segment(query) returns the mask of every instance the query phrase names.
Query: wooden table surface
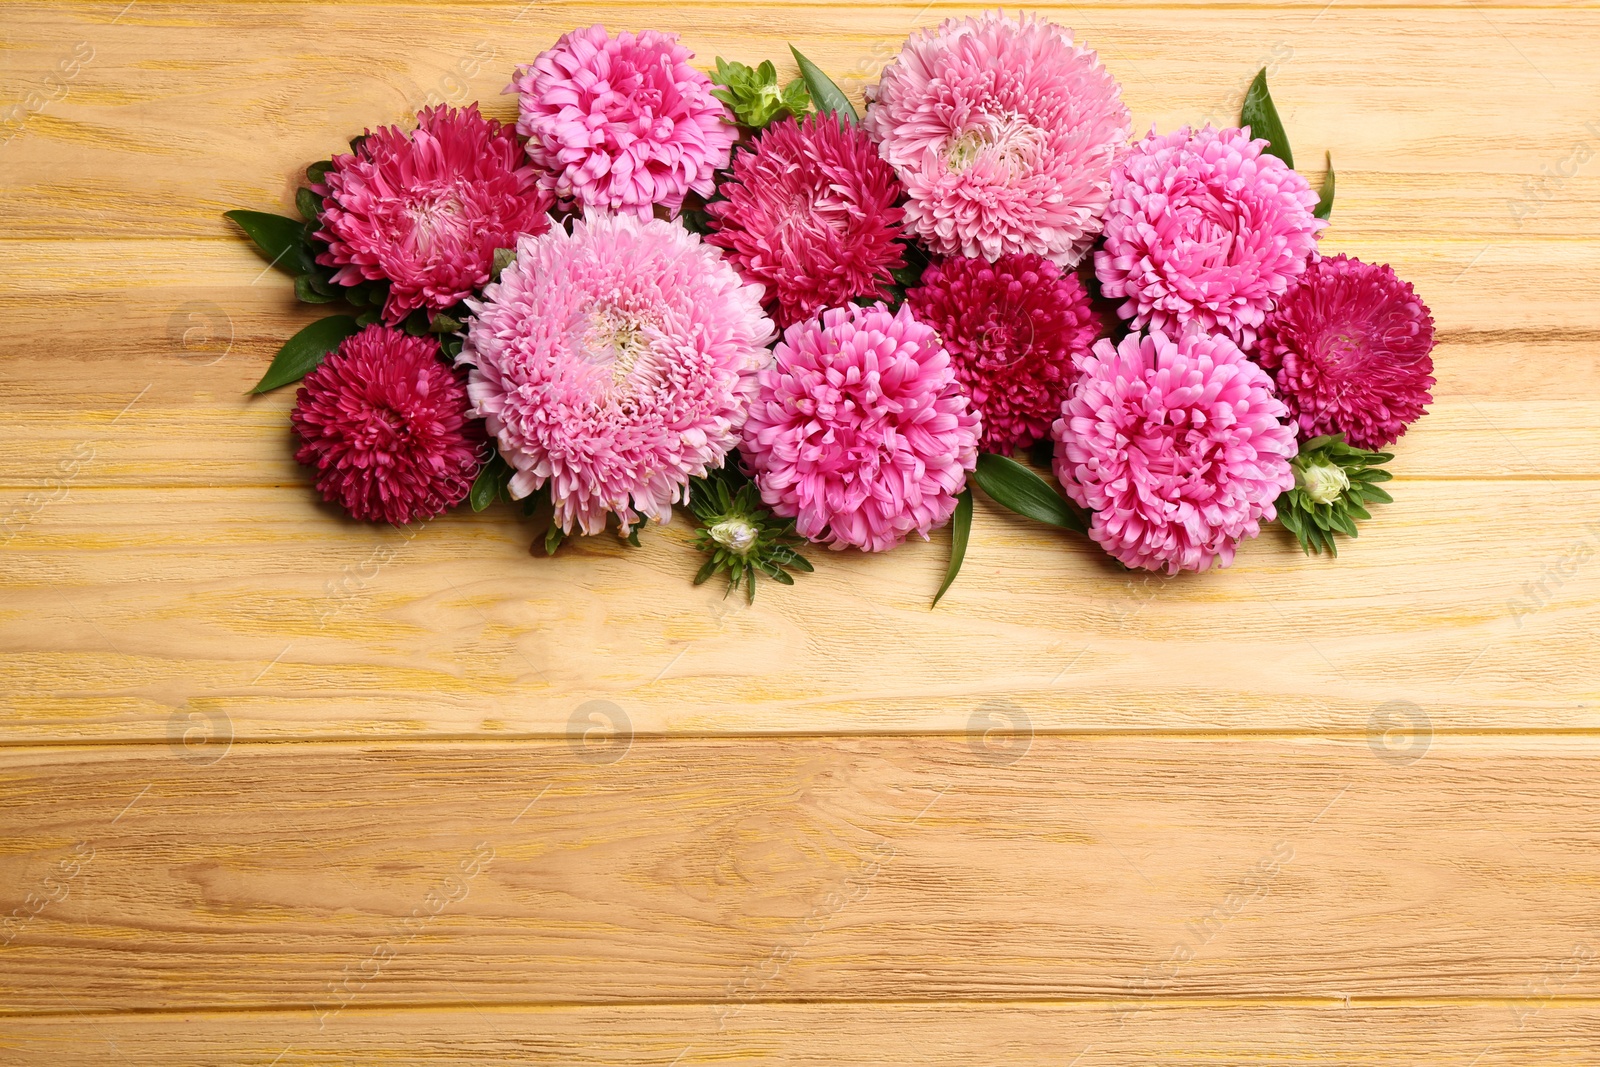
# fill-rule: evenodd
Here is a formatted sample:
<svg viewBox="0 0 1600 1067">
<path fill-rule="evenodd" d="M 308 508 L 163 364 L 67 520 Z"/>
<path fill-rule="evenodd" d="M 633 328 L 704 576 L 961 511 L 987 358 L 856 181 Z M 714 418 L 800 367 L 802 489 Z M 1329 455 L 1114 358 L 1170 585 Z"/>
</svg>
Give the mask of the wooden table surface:
<svg viewBox="0 0 1600 1067">
<path fill-rule="evenodd" d="M 1600 223 L 1600 15 L 1590 3 L 1083 3 L 1042 9 L 1086 38 L 1121 80 L 1138 129 L 1235 118 L 1245 85 L 1262 65 L 1312 182 L 1331 149 L 1340 186 L 1325 249 L 1392 263 L 1430 303 L 1439 325 L 1437 402 L 1397 448 L 1395 498 L 1336 560 L 1308 559 L 1276 528 L 1242 549 L 1232 570 L 1166 581 L 1123 574 L 1090 547 L 980 505 L 964 574 L 937 612 L 927 609 L 947 552 L 942 535 L 879 558 L 831 554 L 792 590 L 765 588 L 754 607 L 693 586 L 687 523 L 649 531 L 640 549 L 591 538 L 544 559 L 510 508 L 451 515 L 405 531 L 347 523 L 317 502 L 290 453 L 289 392 L 245 398 L 281 340 L 313 316 L 220 218 L 231 207 L 289 211 L 298 170 L 360 131 L 444 99 L 511 117 L 508 74 L 574 25 L 678 29 L 700 58 L 783 59 L 791 41 L 857 94 L 911 28 L 974 7 L 937 3 L 345 3 L 10 0 L 0 27 L 0 354 L 0 1062 L 8 1064 L 897 1064 L 1600 1063 Z"/>
</svg>

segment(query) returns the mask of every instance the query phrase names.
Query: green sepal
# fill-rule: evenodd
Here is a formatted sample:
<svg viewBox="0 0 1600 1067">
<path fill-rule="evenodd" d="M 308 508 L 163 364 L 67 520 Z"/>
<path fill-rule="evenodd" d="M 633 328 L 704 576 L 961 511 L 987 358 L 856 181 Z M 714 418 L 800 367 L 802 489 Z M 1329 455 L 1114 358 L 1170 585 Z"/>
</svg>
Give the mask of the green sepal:
<svg viewBox="0 0 1600 1067">
<path fill-rule="evenodd" d="M 304 303 L 313 304 L 328 304 L 340 298 L 336 295 L 319 291 L 317 275 L 309 273 L 297 276 L 294 280 L 294 290 L 297 299 Z"/>
<path fill-rule="evenodd" d="M 321 213 L 323 206 L 323 199 L 308 188 L 302 187 L 296 191 L 296 206 L 298 211 L 307 222 L 316 222 L 320 220 Z"/>
<path fill-rule="evenodd" d="M 328 172 L 334 168 L 331 160 L 322 160 L 309 165 L 306 169 L 306 178 L 314 185 L 322 184 Z"/>
<path fill-rule="evenodd" d="M 498 500 L 510 500 L 509 484 L 515 472 L 511 466 L 496 452 L 478 473 L 469 492 L 469 502 L 473 512 L 481 512 Z"/>
<path fill-rule="evenodd" d="M 259 395 L 298 381 L 317 367 L 329 352 L 337 348 L 340 343 L 359 329 L 356 319 L 346 315 L 334 315 L 315 321 L 298 332 L 281 347 L 265 374 L 250 392 Z"/>
</svg>

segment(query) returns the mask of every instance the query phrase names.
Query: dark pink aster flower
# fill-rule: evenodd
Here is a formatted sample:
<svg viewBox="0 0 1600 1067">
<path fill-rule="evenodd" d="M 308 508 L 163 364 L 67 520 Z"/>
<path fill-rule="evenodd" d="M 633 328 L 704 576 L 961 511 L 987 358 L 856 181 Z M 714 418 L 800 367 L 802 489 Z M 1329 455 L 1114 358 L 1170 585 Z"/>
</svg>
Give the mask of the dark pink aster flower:
<svg viewBox="0 0 1600 1067">
<path fill-rule="evenodd" d="M 456 373 L 439 360 L 437 342 L 376 324 L 352 336 L 305 378 L 289 418 L 302 443 L 295 459 L 317 470 L 316 488 L 325 500 L 342 505 L 353 518 L 402 524 L 436 515 L 464 500 L 482 464 L 484 441 L 481 424 L 469 418 L 466 388 Z"/>
<path fill-rule="evenodd" d="M 893 271 L 904 265 L 900 236 L 903 210 L 895 205 L 901 191 L 892 167 L 881 159 L 866 132 L 831 115 L 814 115 L 800 122 L 790 119 L 769 126 L 757 139 L 754 151 L 739 154 L 734 160 L 731 177 L 718 188 L 724 199 L 707 205 L 715 232 L 707 241 L 728 251 L 728 258 L 746 279 L 764 285 L 766 307 L 780 328 L 814 317 L 825 308 L 844 304 L 857 297 L 887 297 Z"/>
<path fill-rule="evenodd" d="M 335 156 L 323 183 L 312 189 L 325 198 L 319 238 L 330 245 L 318 262 L 339 268 L 333 280 L 348 287 L 366 280 L 387 280 L 391 287 L 384 311 L 386 320 L 397 323 L 415 308 L 446 309 L 489 281 L 495 248 L 514 247 L 518 233 L 540 234 L 549 227 L 550 194 L 539 188 L 537 173 L 526 162 L 511 129 L 481 116 L 474 105 L 460 110 L 440 106 L 421 112 L 417 129 L 409 135 L 396 126 L 370 131 L 354 154 Z"/>
<path fill-rule="evenodd" d="M 688 190 L 710 197 L 716 170 L 726 167 L 737 134 L 722 103 L 711 95 L 714 87 L 708 76 L 689 64 L 694 54 L 680 43 L 677 35 L 649 30 L 610 36 L 602 25 L 569 31 L 530 65 L 519 67 L 508 90 L 519 94 L 519 131 L 527 137 L 528 156 L 545 172 L 542 182 L 560 198 L 581 208 L 623 211 L 648 219 L 655 204 L 677 213 Z"/>
<path fill-rule="evenodd" d="M 1316 262 L 1267 319 L 1256 358 L 1275 375 L 1278 391 L 1306 438 L 1341 432 L 1352 446 L 1377 450 L 1395 441 L 1431 402 L 1433 318 L 1410 284 L 1399 279 L 1387 265 L 1372 265 L 1341 255 Z"/>
<path fill-rule="evenodd" d="M 907 292 L 907 301 L 918 320 L 934 327 L 952 358 L 956 376 L 982 417 L 984 433 L 980 446 L 984 451 L 1009 453 L 1047 437 L 1074 380 L 1075 359 L 1087 355 L 1101 328 L 1078 276 L 1035 254 L 1003 255 L 992 264 L 980 258 L 956 257 L 935 261 L 924 271 L 920 287 Z"/>
</svg>

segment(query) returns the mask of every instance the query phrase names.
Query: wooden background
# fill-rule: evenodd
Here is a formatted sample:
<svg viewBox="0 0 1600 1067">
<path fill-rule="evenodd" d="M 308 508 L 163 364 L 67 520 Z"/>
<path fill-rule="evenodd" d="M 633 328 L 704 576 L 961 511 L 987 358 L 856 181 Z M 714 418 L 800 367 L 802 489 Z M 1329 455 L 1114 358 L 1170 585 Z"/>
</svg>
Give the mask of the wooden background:
<svg viewBox="0 0 1600 1067">
<path fill-rule="evenodd" d="M 1600 17 L 1590 3 L 1088 3 L 1043 8 L 1101 50 L 1143 128 L 1231 118 L 1261 65 L 1312 182 L 1331 149 L 1341 180 L 1325 248 L 1391 262 L 1431 304 L 1439 324 L 1437 403 L 1397 448 L 1395 497 L 1336 562 L 1306 558 L 1276 529 L 1244 548 L 1232 570 L 1168 581 L 1127 576 L 1087 546 L 980 506 L 965 572 L 938 612 L 927 611 L 946 554 L 942 535 L 883 557 L 829 556 L 793 590 L 764 589 L 755 607 L 692 585 L 686 523 L 651 531 L 636 551 L 595 538 L 543 559 L 510 509 L 452 515 L 404 532 L 351 524 L 318 504 L 291 456 L 287 391 L 245 399 L 278 344 L 312 315 L 220 218 L 228 207 L 288 210 L 299 167 L 428 102 L 479 99 L 505 118 L 508 72 L 577 24 L 679 29 L 700 58 L 782 59 L 792 41 L 857 94 L 911 28 L 973 7 L 933 4 L 334 3 L 9 0 L 0 33 L 0 585 L 0 1062 L 23 1064 L 879 1064 L 1600 1063 L 1600 361 L 1600 74 Z"/>
</svg>

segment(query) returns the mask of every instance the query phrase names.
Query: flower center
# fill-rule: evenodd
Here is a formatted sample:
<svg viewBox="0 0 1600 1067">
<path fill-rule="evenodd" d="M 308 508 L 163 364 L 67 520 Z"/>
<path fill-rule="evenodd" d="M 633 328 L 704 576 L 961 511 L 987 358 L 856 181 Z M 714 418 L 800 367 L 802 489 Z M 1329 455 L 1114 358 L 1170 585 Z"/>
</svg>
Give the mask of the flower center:
<svg viewBox="0 0 1600 1067">
<path fill-rule="evenodd" d="M 611 384 L 618 389 L 625 389 L 641 360 L 649 355 L 650 342 L 646 329 L 649 321 L 643 316 L 630 310 L 609 305 L 601 305 L 592 315 L 584 340 L 584 347 L 590 359 L 597 364 L 609 365 Z"/>
<path fill-rule="evenodd" d="M 962 173 L 981 161 L 988 161 L 1008 169 L 1013 179 L 1025 173 L 1036 156 L 1041 140 L 1041 131 L 1020 117 L 1012 114 L 989 120 L 965 130 L 948 141 L 942 154 L 951 173 Z"/>
<path fill-rule="evenodd" d="M 466 236 L 465 211 L 461 200 L 454 189 L 440 193 L 420 195 L 404 204 L 405 212 L 411 223 L 412 233 L 417 250 L 425 255 L 439 238 L 445 236 L 458 240 Z"/>
</svg>

